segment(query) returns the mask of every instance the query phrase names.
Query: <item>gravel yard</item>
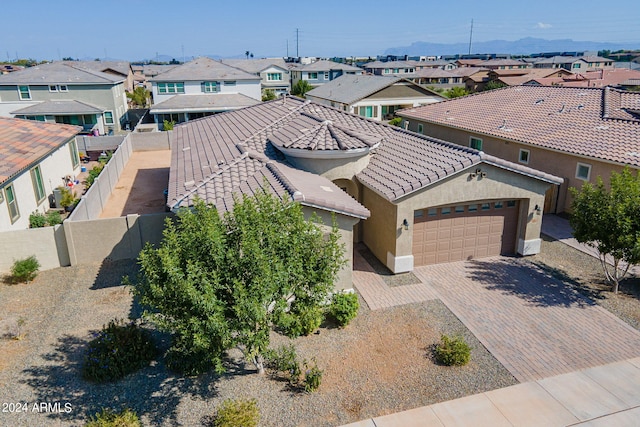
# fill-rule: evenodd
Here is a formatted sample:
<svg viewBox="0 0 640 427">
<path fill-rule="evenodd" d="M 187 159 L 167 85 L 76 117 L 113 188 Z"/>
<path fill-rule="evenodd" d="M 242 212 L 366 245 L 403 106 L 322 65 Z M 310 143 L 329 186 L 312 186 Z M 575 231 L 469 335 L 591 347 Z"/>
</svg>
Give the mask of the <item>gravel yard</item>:
<svg viewBox="0 0 640 427">
<path fill-rule="evenodd" d="M 136 270 L 135 262 L 116 262 L 56 269 L 41 273 L 33 283 L 0 286 L 0 403 L 27 403 L 27 412 L 0 412 L 0 425 L 23 426 L 59 426 L 82 425 L 87 416 L 105 407 L 130 407 L 140 415 L 145 425 L 172 425 L 193 426 L 206 425 L 220 401 L 230 397 L 257 398 L 261 414 L 261 426 L 332 426 L 408 409 L 515 384 L 515 380 L 439 300 L 370 312 L 362 302 L 359 316 L 344 330 L 323 326 L 319 334 L 296 339 L 294 343 L 301 359 L 315 357 L 324 374 L 320 390 L 313 395 L 291 390 L 285 381 L 255 374 L 251 366 L 243 366 L 236 350 L 229 353 L 228 374 L 218 377 L 212 374 L 194 378 L 183 378 L 166 371 L 161 358 L 149 367 L 114 384 L 94 385 L 80 379 L 80 365 L 85 346 L 94 332 L 113 318 L 140 315 L 128 290 L 119 284 L 121 277 Z M 615 296 L 602 284 L 598 261 L 561 243 L 544 239 L 542 254 L 526 259 L 547 269 L 635 327 L 640 329 L 640 301 L 638 297 L 638 279 L 626 281 L 621 287 L 621 293 Z M 473 348 L 470 365 L 460 368 L 439 367 L 432 361 L 430 347 L 444 334 L 462 334 Z M 59 411 L 45 413 L 32 410 L 34 403 L 60 403 Z M 275 333 L 271 339 L 274 346 L 288 341 Z M 167 346 L 166 337 L 157 334 L 160 346 Z M 22 335 L 20 340 L 11 339 L 15 335 Z"/>
<path fill-rule="evenodd" d="M 119 285 L 121 276 L 136 269 L 133 262 L 118 262 L 107 264 L 65 268 L 42 272 L 33 283 L 18 285 L 0 285 L 1 334 L 6 335 L 0 342 L 0 394 L 5 402 L 27 402 L 29 410 L 25 413 L 0 412 L 0 425 L 22 426 L 57 425 L 81 425 L 87 416 L 105 407 L 119 408 L 126 405 L 138 412 L 146 425 L 205 425 L 217 405 L 225 398 L 236 397 L 257 398 L 263 426 L 331 426 L 416 407 L 514 384 L 515 380 L 439 300 L 370 312 L 363 303 L 358 317 L 346 329 L 322 328 L 319 334 L 294 340 L 300 358 L 315 358 L 324 375 L 320 390 L 312 394 L 291 390 L 285 381 L 255 374 L 251 366 L 246 367 L 239 361 L 239 352 L 229 352 L 228 374 L 218 377 L 212 374 L 193 379 L 185 379 L 167 372 L 161 359 L 149 367 L 114 384 L 94 385 L 80 379 L 80 365 L 84 348 L 92 333 L 111 319 L 137 313 L 127 289 Z M 471 363 L 461 369 L 435 365 L 429 347 L 438 341 L 442 333 L 463 335 L 473 348 Z M 35 402 L 71 404 L 70 413 L 40 413 L 31 411 Z M 19 318 L 24 319 L 21 341 L 10 339 Z M 288 341 L 275 333 L 272 341 L 275 346 Z"/>
</svg>

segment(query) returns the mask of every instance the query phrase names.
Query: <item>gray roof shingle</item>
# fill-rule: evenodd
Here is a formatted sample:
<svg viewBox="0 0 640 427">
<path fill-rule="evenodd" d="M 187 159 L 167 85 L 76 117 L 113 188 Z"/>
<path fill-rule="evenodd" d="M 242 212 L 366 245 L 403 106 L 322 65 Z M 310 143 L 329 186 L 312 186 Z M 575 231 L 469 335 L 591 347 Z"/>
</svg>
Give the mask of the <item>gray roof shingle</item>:
<svg viewBox="0 0 640 427">
<path fill-rule="evenodd" d="M 365 75 L 343 75 L 308 92 L 309 96 L 320 98 L 346 104 L 350 104 L 373 94 L 402 80 L 402 78 L 398 77 Z"/>
<path fill-rule="evenodd" d="M 0 85 L 16 84 L 35 85 L 64 84 L 68 85 L 81 84 L 107 84 L 112 85 L 123 81 L 125 77 L 121 77 L 99 71 L 75 67 L 72 62 L 53 62 L 30 67 L 4 75 L 0 75 Z"/>
<path fill-rule="evenodd" d="M 163 81 L 190 81 L 237 80 L 260 80 L 260 77 L 242 70 L 212 59 L 205 57 L 200 57 L 157 75 L 148 80 L 154 82 Z"/>
<path fill-rule="evenodd" d="M 154 105 L 150 111 L 151 114 L 155 114 L 175 112 L 186 112 L 225 111 L 231 109 L 236 109 L 258 104 L 260 102 L 250 97 L 240 93 L 230 94 L 219 93 L 219 94 L 178 95 L 176 95 L 164 101 Z"/>
<path fill-rule="evenodd" d="M 40 115 L 45 114 L 59 114 L 63 115 L 68 114 L 102 114 L 105 110 L 101 108 L 82 101 L 72 100 L 60 100 L 58 101 L 45 101 L 11 112 L 11 114 L 21 115 L 28 114 Z"/>
</svg>

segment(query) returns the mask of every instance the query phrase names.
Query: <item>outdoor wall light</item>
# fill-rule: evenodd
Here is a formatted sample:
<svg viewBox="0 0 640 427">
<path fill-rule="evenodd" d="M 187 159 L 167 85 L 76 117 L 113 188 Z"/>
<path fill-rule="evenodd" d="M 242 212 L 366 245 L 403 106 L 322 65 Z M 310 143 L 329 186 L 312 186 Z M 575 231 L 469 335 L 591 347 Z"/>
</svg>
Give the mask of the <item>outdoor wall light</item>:
<svg viewBox="0 0 640 427">
<path fill-rule="evenodd" d="M 479 176 L 482 178 L 486 177 L 486 172 L 483 171 L 479 168 L 477 168 L 474 172 L 470 173 L 470 178 L 474 178 L 478 176 Z"/>
<path fill-rule="evenodd" d="M 541 212 L 541 207 L 537 204 L 536 204 L 534 209 L 536 213 L 540 214 Z"/>
<path fill-rule="evenodd" d="M 402 223 L 402 225 L 404 228 L 404 230 L 408 230 L 409 228 L 409 224 L 407 219 L 405 218 Z"/>
</svg>

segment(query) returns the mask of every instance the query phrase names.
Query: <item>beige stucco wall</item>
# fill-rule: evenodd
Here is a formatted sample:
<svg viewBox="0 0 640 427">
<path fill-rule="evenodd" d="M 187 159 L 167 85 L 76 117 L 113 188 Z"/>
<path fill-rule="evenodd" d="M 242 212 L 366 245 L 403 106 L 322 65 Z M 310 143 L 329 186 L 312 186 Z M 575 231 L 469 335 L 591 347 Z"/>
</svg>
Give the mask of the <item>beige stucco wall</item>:
<svg viewBox="0 0 640 427">
<path fill-rule="evenodd" d="M 474 202 L 511 199 L 520 201 L 520 207 L 518 231 L 518 248 L 513 248 L 518 252 L 528 254 L 537 252 L 536 248 L 540 234 L 542 215 L 534 211 L 536 205 L 543 207 L 545 191 L 550 187 L 548 183 L 486 164 L 481 164 L 403 198 L 393 204 L 366 187 L 363 190 L 363 203 L 371 212 L 371 217 L 363 223 L 363 240 L 376 257 L 394 272 L 409 271 L 412 267 L 413 219 L 415 210 L 430 207 L 470 203 Z M 485 177 L 470 178 L 469 172 L 478 168 L 487 173 Z M 405 231 L 402 225 L 404 218 L 409 224 L 409 229 Z"/>
<path fill-rule="evenodd" d="M 359 157 L 321 159 L 315 158 L 306 158 L 286 156 L 288 161 L 296 168 L 320 175 L 330 180 L 343 179 L 352 179 L 355 175 L 363 170 L 369 163 L 371 156 L 369 153 L 364 153 Z"/>
<path fill-rule="evenodd" d="M 40 264 L 40 270 L 46 270 L 63 266 L 68 266 L 70 262 L 63 227 L 61 224 L 56 226 L 12 231 L 0 232 L 0 273 L 8 273 L 16 260 L 20 260 L 28 257 L 34 255 Z"/>
<path fill-rule="evenodd" d="M 517 142 L 508 141 L 471 132 L 423 122 L 424 126 L 423 134 L 469 147 L 470 137 L 483 139 L 483 152 L 518 164 L 520 149 L 530 150 L 529 161 L 526 166 L 560 177 L 564 178 L 565 182 L 559 187 L 557 205 L 557 212 L 569 212 L 572 200 L 568 190 L 571 187 L 580 188 L 584 181 L 575 177 L 578 162 L 591 165 L 590 182 L 595 183 L 597 176 L 602 176 L 606 183 L 612 171 L 620 172 L 623 168 L 622 166 L 575 155 L 571 155 Z M 409 119 L 409 130 L 417 131 L 418 121 Z"/>
<path fill-rule="evenodd" d="M 360 221 L 356 218 L 338 214 L 335 217 L 340 235 L 340 241 L 344 246 L 345 251 L 344 256 L 347 261 L 338 274 L 335 284 L 335 290 L 353 289 L 352 277 L 353 263 L 353 238 L 352 234 L 354 226 Z M 307 220 L 314 212 L 322 222 L 322 227 L 329 231 L 332 226 L 332 216 L 330 212 L 322 210 L 318 210 L 307 207 L 303 207 L 303 211 Z"/>
</svg>

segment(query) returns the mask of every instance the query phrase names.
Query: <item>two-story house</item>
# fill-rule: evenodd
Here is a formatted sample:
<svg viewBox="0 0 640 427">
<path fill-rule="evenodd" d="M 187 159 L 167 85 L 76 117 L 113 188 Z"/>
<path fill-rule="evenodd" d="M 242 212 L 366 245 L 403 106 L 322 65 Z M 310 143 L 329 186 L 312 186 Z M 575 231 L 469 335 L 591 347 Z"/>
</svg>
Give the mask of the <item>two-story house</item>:
<svg viewBox="0 0 640 427">
<path fill-rule="evenodd" d="M 0 75 L 0 116 L 12 117 L 82 126 L 86 132 L 96 131 L 101 134 L 121 131 L 127 123 L 127 100 L 125 92 L 125 77 L 81 67 L 75 62 L 54 62 L 31 67 L 5 75 Z"/>
<path fill-rule="evenodd" d="M 555 56 L 553 57 L 540 59 L 533 64 L 533 68 L 563 68 L 573 72 L 578 73 L 600 69 L 610 69 L 614 67 L 614 61 L 611 59 L 595 56 L 581 56 L 577 57 L 571 56 Z"/>
<path fill-rule="evenodd" d="M 291 87 L 291 78 L 289 68 L 283 58 L 264 58 L 262 59 L 226 59 L 222 60 L 223 63 L 235 67 L 252 74 L 260 76 L 262 90 L 271 90 L 278 96 L 290 93 Z"/>
<path fill-rule="evenodd" d="M 363 69 L 349 65 L 326 60 L 320 60 L 315 62 L 293 68 L 291 72 L 291 81 L 292 87 L 296 85 L 298 81 L 303 80 L 307 81 L 312 87 L 316 87 L 333 80 L 345 74 L 358 75 L 363 74 Z"/>
<path fill-rule="evenodd" d="M 50 207 L 49 201 L 55 187 L 66 185 L 66 177 L 73 177 L 80 171 L 80 161 L 75 138 L 81 128 L 74 126 L 11 118 L 0 117 L 0 231 L 16 230 L 29 228 L 29 215 L 34 212 L 46 212 Z"/>
<path fill-rule="evenodd" d="M 152 93 L 154 104 L 150 111 L 160 128 L 165 120 L 169 122 L 180 123 L 214 114 L 220 112 L 242 108 L 259 103 L 261 99 L 261 77 L 240 69 L 206 57 L 201 57 L 160 74 L 149 80 L 152 85 Z"/>
</svg>

